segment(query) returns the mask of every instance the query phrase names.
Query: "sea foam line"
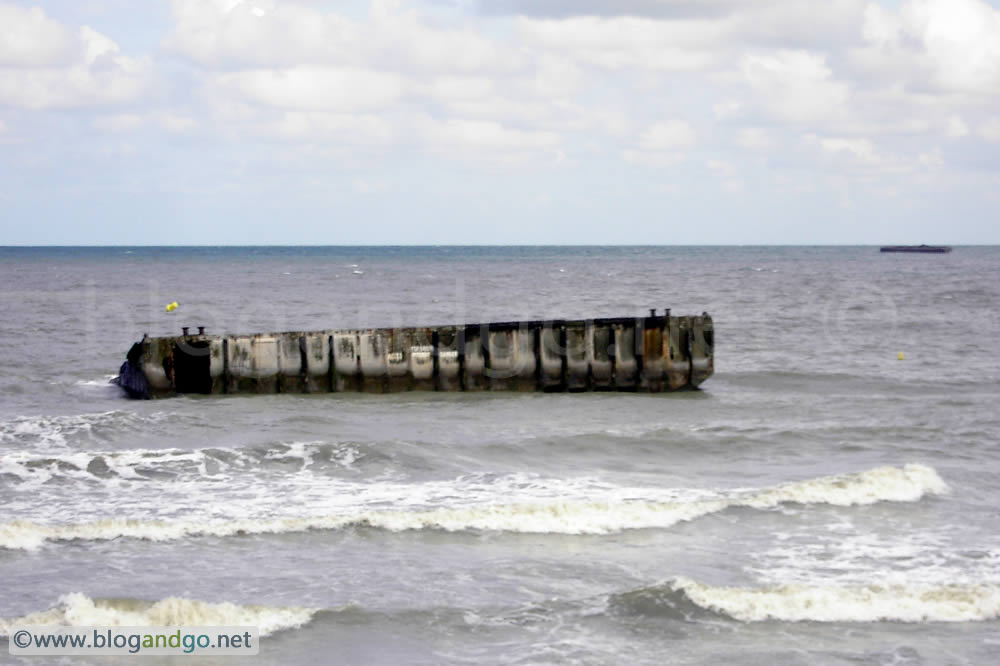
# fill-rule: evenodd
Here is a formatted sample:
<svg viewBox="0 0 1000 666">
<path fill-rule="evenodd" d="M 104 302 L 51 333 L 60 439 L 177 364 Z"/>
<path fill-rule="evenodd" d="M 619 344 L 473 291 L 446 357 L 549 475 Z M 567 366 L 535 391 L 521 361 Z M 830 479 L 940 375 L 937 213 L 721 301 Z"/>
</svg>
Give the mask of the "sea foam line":
<svg viewBox="0 0 1000 666">
<path fill-rule="evenodd" d="M 0 524 L 0 546 L 12 549 L 35 549 L 47 541 L 82 540 L 105 540 L 123 537 L 162 541 L 180 539 L 191 536 L 227 536 L 253 534 L 298 532 L 319 529 L 335 530 L 350 527 L 370 527 L 392 531 L 435 529 L 450 531 L 476 530 L 566 534 L 604 534 L 630 529 L 665 528 L 733 507 L 768 509 L 789 503 L 845 506 L 864 505 L 883 501 L 916 502 L 926 495 L 946 494 L 948 487 L 931 466 L 910 463 L 903 467 L 880 467 L 858 473 L 821 477 L 762 489 L 737 492 L 719 498 L 684 501 L 611 500 L 603 501 L 534 499 L 526 501 L 424 509 L 389 509 L 367 510 L 363 507 L 332 515 L 166 521 L 116 518 L 77 524 L 46 524 L 20 520 Z"/>
<path fill-rule="evenodd" d="M 1000 585 L 983 583 L 945 585 L 917 584 L 884 585 L 874 584 L 849 586 L 793 584 L 764 587 L 720 587 L 708 585 L 689 578 L 679 577 L 664 585 L 662 591 L 668 598 L 671 592 L 679 592 L 699 607 L 745 622 L 773 621 L 856 622 L 873 622 L 888 621 L 913 623 L 986 621 L 1000 618 Z"/>
<path fill-rule="evenodd" d="M 261 637 L 282 630 L 301 627 L 310 621 L 317 610 L 297 607 L 273 607 L 258 605 L 240 605 L 228 602 L 210 603 L 178 597 L 170 597 L 154 602 L 132 599 L 93 599 L 81 593 L 71 593 L 62 596 L 52 608 L 16 618 L 0 618 L 0 636 L 8 636 L 12 627 L 26 625 L 65 626 L 258 626 Z"/>
</svg>

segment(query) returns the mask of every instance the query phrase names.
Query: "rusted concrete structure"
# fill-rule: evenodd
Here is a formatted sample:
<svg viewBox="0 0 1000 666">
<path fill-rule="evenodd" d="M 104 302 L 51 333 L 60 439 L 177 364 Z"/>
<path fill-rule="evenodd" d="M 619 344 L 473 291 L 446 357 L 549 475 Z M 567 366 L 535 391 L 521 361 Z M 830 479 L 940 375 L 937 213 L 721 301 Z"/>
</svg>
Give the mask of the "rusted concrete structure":
<svg viewBox="0 0 1000 666">
<path fill-rule="evenodd" d="M 631 318 L 506 322 L 459 326 L 320 331 L 246 335 L 206 335 L 201 328 L 198 334 L 143 339 L 132 347 L 116 381 L 131 397 L 144 398 L 189 394 L 308 393 L 355 391 L 379 393 L 414 390 L 445 391 L 513 390 L 518 391 L 622 391 L 659 392 L 696 388 L 713 373 L 714 335 L 711 316 L 671 316 L 668 309 L 665 315 Z"/>
</svg>

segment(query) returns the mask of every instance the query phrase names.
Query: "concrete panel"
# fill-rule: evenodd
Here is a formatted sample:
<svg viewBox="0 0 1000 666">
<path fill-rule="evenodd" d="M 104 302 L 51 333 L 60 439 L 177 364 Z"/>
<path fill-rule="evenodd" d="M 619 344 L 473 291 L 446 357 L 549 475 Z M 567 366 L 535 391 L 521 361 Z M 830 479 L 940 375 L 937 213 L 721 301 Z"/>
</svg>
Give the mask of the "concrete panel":
<svg viewBox="0 0 1000 666">
<path fill-rule="evenodd" d="M 566 323 L 567 387 L 571 390 L 587 390 L 589 383 L 589 365 L 587 355 L 587 345 L 586 341 L 587 325 L 583 322 Z"/>
<path fill-rule="evenodd" d="M 225 361 L 223 355 L 223 338 L 214 338 L 210 340 L 209 352 L 210 356 L 210 375 L 214 380 L 222 376 L 224 371 Z"/>
<path fill-rule="evenodd" d="M 688 385 L 690 377 L 690 366 L 688 333 L 689 329 L 687 317 L 670 317 L 666 334 L 666 352 L 664 362 L 664 369 L 666 380 L 665 390 L 677 390 Z"/>
<path fill-rule="evenodd" d="M 634 390 L 637 384 L 637 376 L 638 365 L 635 353 L 636 331 L 635 326 L 623 325 L 614 325 L 614 340 L 615 362 L 614 384 L 617 389 Z"/>
<path fill-rule="evenodd" d="M 433 388 L 434 362 L 433 332 L 429 329 L 412 329 L 409 352 L 409 372 L 417 387 Z"/>
<path fill-rule="evenodd" d="M 168 374 L 167 370 L 172 367 L 172 361 L 170 357 L 172 353 L 173 343 L 172 338 L 153 338 L 145 341 L 143 347 L 144 351 L 140 368 L 145 375 L 151 390 L 160 393 L 170 393 L 173 389 L 172 376 Z"/>
<path fill-rule="evenodd" d="M 535 351 L 536 337 L 536 331 L 529 327 L 520 327 L 514 331 L 514 345 L 517 359 L 515 367 L 516 383 L 512 388 L 523 391 L 532 391 L 538 389 L 537 366 L 537 359 Z"/>
<path fill-rule="evenodd" d="M 294 333 L 275 336 L 278 352 L 278 361 L 281 374 L 287 377 L 298 377 L 303 373 L 301 349 L 300 348 L 299 335 Z"/>
<path fill-rule="evenodd" d="M 714 372 L 713 362 L 714 356 L 714 330 L 711 318 L 706 316 L 691 317 L 691 336 L 690 355 L 691 371 L 689 384 L 693 387 L 697 387 Z"/>
<path fill-rule="evenodd" d="M 388 370 L 388 349 L 389 337 L 385 332 L 378 330 L 359 332 L 358 337 L 358 352 L 360 359 L 359 367 L 362 375 L 366 378 L 378 378 L 386 375 Z"/>
<path fill-rule="evenodd" d="M 534 332 L 526 326 L 522 328 L 514 328 L 505 326 L 496 330 L 489 330 L 489 368 L 487 372 L 491 382 L 491 388 L 498 390 L 508 389 L 517 390 L 535 390 L 535 369 Z"/>
<path fill-rule="evenodd" d="M 592 387 L 597 388 L 613 388 L 614 335 L 611 326 L 603 324 L 590 324 L 586 336 L 588 361 L 590 368 Z"/>
<path fill-rule="evenodd" d="M 438 339 L 437 353 L 438 359 L 438 365 L 437 390 L 458 390 L 461 384 L 460 369 L 459 365 L 458 334 L 456 327 L 447 326 L 437 329 Z"/>
<path fill-rule="evenodd" d="M 229 392 L 268 393 L 277 391 L 277 376 L 279 371 L 277 341 L 273 336 L 236 336 L 228 339 L 229 358 L 228 362 L 230 379 Z"/>
<path fill-rule="evenodd" d="M 563 373 L 564 350 L 561 344 L 562 326 L 544 326 L 541 331 L 540 340 L 540 349 L 542 372 L 542 383 L 543 389 L 551 389 L 563 386 L 564 382 Z"/>
<path fill-rule="evenodd" d="M 644 320 L 643 329 L 643 345 L 642 374 L 640 387 L 644 390 L 652 392 L 658 392 L 663 390 L 665 379 L 665 362 L 664 327 L 665 323 L 652 317 Z"/>
<path fill-rule="evenodd" d="M 489 388 L 489 384 L 485 374 L 485 360 L 483 342 L 480 331 L 481 327 L 467 327 L 465 333 L 464 356 L 464 373 L 465 391 L 483 390 Z"/>
<path fill-rule="evenodd" d="M 258 336 L 231 337 L 229 347 L 229 369 L 232 376 L 242 378 L 267 378 L 274 377 L 279 372 L 277 342 L 274 337 Z"/>
<path fill-rule="evenodd" d="M 307 360 L 307 371 L 310 376 L 318 378 L 327 376 L 329 372 L 330 355 L 329 354 L 329 332 L 319 332 L 306 334 Z"/>
<path fill-rule="evenodd" d="M 386 350 L 386 374 L 393 378 L 399 378 L 406 377 L 409 373 L 410 350 L 412 334 L 410 330 L 401 328 L 387 331 Z"/>
<path fill-rule="evenodd" d="M 351 330 L 350 332 L 338 332 L 333 335 L 334 360 L 336 373 L 343 376 L 355 376 L 359 373 L 358 362 L 359 358 L 357 348 L 357 334 Z"/>
</svg>

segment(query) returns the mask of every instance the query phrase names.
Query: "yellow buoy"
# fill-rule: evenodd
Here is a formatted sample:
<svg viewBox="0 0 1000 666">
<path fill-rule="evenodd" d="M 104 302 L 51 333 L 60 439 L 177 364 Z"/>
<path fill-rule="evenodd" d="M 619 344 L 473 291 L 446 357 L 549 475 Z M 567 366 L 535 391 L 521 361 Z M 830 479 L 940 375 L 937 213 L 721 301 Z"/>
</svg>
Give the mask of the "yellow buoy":
<svg viewBox="0 0 1000 666">
<path fill-rule="evenodd" d="M 903 352 L 899 352 L 897 358 L 899 361 L 904 360 L 904 354 Z"/>
<path fill-rule="evenodd" d="M 175 310 L 178 306 L 178 302 L 174 301 L 166 305 L 165 309 L 167 312 L 171 312 Z"/>
</svg>

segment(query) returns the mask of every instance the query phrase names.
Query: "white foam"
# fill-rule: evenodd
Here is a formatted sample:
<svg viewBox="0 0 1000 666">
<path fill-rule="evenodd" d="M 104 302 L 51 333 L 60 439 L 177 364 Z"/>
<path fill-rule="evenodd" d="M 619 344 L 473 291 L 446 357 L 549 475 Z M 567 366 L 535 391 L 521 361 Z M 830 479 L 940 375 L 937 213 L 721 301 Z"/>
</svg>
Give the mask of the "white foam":
<svg viewBox="0 0 1000 666">
<path fill-rule="evenodd" d="M 79 386 L 98 387 L 109 387 L 114 385 L 110 383 L 110 379 L 112 379 L 116 376 L 111 376 L 107 379 L 95 380 L 80 380 L 75 382 L 75 385 Z"/>
<path fill-rule="evenodd" d="M 395 531 L 428 529 L 509 531 L 525 533 L 604 534 L 630 529 L 664 528 L 733 507 L 772 508 L 784 503 L 851 505 L 887 501 L 915 501 L 927 494 L 947 492 L 947 487 L 933 469 L 922 465 L 908 465 L 902 468 L 882 467 L 860 473 L 818 478 L 764 489 L 735 492 L 620 488 L 588 480 L 564 481 L 543 479 L 526 475 L 511 475 L 494 479 L 476 477 L 419 484 L 353 484 L 328 479 L 316 486 L 313 477 L 305 477 L 303 486 L 289 486 L 289 494 L 280 494 L 283 504 L 255 504 L 257 493 L 251 499 L 230 499 L 224 510 L 235 513 L 198 515 L 198 510 L 188 511 L 186 520 L 139 519 L 107 519 L 75 524 L 49 524 L 22 520 L 0 524 L 0 547 L 31 550 L 50 540 L 101 540 L 125 537 L 162 541 L 198 535 L 224 536 L 366 526 Z M 311 515 L 280 515 L 284 510 L 300 511 L 305 507 L 324 512 Z M 137 498 L 130 498 L 135 511 Z"/>
<path fill-rule="evenodd" d="M 138 449 L 134 450 L 78 452 L 52 451 L 36 454 L 19 451 L 0 455 L 0 472 L 18 477 L 23 483 L 37 486 L 54 478 L 68 478 L 91 482 L 98 479 L 89 469 L 97 462 L 122 479 L 147 480 L 140 472 L 156 468 L 171 470 L 186 466 L 204 469 L 206 455 L 200 450 L 167 449 L 157 450 Z M 205 472 L 202 476 L 213 478 Z"/>
<path fill-rule="evenodd" d="M 857 473 L 824 477 L 798 482 L 783 484 L 772 489 L 751 493 L 739 504 L 756 508 L 774 507 L 782 503 L 814 504 L 819 503 L 840 506 L 865 505 L 883 501 L 910 502 L 916 501 L 929 494 L 938 495 L 948 493 L 948 487 L 933 468 L 920 464 L 908 464 L 901 468 L 886 466 Z"/>
<path fill-rule="evenodd" d="M 188 449 L 133 449 L 98 451 L 70 451 L 50 448 L 35 454 L 21 451 L 0 454 L 0 474 L 8 474 L 19 478 L 23 484 L 37 486 L 54 478 L 73 479 L 90 482 L 101 480 L 89 470 L 96 463 L 121 479 L 149 481 L 148 472 L 165 472 L 173 476 L 194 476 L 212 480 L 221 480 L 227 478 L 222 473 L 234 467 L 249 469 L 259 460 L 256 451 L 236 448 Z M 301 472 L 311 467 L 322 447 L 330 445 L 325 441 L 280 443 L 266 450 L 262 459 L 274 461 L 301 461 Z M 332 445 L 327 460 L 345 468 L 350 468 L 362 454 L 354 445 Z M 216 473 L 207 471 L 210 463 Z"/>
<path fill-rule="evenodd" d="M 12 627 L 22 625 L 77 626 L 258 626 L 261 637 L 286 629 L 298 628 L 309 622 L 317 610 L 297 607 L 271 607 L 259 605 L 244 606 L 227 602 L 210 603 L 177 597 L 171 597 L 154 602 L 128 599 L 93 599 L 81 593 L 71 593 L 60 597 L 56 605 L 46 610 L 32 613 L 18 618 L 0 618 L 0 636 L 8 636 Z"/>
<path fill-rule="evenodd" d="M 145 428 L 149 425 L 159 423 L 170 416 L 161 412 L 142 415 L 124 411 L 109 411 L 108 412 L 55 416 L 19 416 L 0 423 L 0 443 L 15 443 L 20 446 L 66 447 L 68 443 L 66 437 L 81 438 L 90 438 L 95 429 Z"/>
<path fill-rule="evenodd" d="M 674 590 L 681 591 L 698 606 L 747 622 L 774 620 L 796 622 L 803 621 L 826 622 L 961 622 L 994 620 L 1000 617 L 1000 586 L 993 584 L 971 584 L 937 585 L 918 584 L 845 586 L 792 584 L 759 588 L 743 587 L 715 587 L 681 576 L 668 584 Z"/>
<path fill-rule="evenodd" d="M 302 461 L 303 470 L 313 464 L 313 456 L 317 447 L 325 443 L 321 441 L 307 442 L 295 441 L 290 443 L 281 445 L 282 448 L 275 448 L 269 449 L 265 455 L 265 459 L 275 460 L 298 459 Z"/>
</svg>

